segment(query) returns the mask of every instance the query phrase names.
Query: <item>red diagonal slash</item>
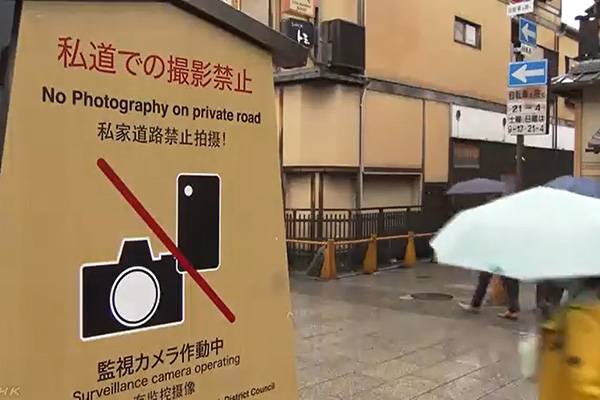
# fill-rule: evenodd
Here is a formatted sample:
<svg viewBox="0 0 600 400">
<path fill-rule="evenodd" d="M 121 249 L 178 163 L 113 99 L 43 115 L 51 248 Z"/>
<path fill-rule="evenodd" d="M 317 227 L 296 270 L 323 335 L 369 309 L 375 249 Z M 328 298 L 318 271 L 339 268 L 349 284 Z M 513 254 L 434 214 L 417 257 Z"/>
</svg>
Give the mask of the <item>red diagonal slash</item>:
<svg viewBox="0 0 600 400">
<path fill-rule="evenodd" d="M 231 310 L 198 272 L 161 227 L 111 167 L 103 158 L 97 159 L 97 165 L 109 180 L 164 245 L 179 262 L 208 297 L 227 319 L 231 323 L 235 322 L 236 317 Z"/>
</svg>

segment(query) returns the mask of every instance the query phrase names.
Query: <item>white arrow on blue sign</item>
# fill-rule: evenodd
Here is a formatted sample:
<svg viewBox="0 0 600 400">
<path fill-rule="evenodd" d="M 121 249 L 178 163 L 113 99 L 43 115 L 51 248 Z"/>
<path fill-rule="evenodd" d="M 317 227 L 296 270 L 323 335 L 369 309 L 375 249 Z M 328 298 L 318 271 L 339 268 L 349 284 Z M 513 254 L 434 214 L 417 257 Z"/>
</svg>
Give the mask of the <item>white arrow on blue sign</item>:
<svg viewBox="0 0 600 400">
<path fill-rule="evenodd" d="M 509 64 L 508 75 L 508 87 L 519 87 L 541 85 L 546 85 L 548 80 L 548 60 L 538 60 L 536 61 L 514 62 Z"/>
<path fill-rule="evenodd" d="M 537 24 L 531 21 L 524 18 L 519 18 L 519 40 L 522 44 L 533 48 L 537 47 Z"/>
</svg>

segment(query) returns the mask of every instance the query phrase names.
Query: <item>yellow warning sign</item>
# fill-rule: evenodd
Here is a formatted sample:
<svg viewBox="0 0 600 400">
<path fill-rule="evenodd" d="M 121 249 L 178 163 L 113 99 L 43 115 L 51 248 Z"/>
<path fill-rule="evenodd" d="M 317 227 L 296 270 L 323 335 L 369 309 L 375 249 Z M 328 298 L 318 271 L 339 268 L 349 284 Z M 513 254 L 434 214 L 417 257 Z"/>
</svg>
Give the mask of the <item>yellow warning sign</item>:
<svg viewBox="0 0 600 400">
<path fill-rule="evenodd" d="M 297 399 L 293 343 L 276 138 L 271 54 L 231 33 L 168 3 L 24 2 L 21 16 L 0 177 L 0 251 L 2 255 L 0 308 L 6 327 L 0 331 L 0 387 L 16 387 L 22 399 L 131 400 L 194 400 Z"/>
</svg>

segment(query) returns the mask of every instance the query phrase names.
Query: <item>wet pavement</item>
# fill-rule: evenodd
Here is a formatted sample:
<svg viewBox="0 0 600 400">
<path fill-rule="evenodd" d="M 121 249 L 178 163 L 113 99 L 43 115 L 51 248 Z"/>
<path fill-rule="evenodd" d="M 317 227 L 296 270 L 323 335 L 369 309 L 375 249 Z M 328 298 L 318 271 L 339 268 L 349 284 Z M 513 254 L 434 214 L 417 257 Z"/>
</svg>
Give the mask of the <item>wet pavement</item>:
<svg viewBox="0 0 600 400">
<path fill-rule="evenodd" d="M 534 288 L 525 284 L 521 288 L 522 319 L 518 322 L 500 320 L 495 315 L 503 309 L 485 306 L 480 315 L 466 314 L 457 308 L 457 301 L 468 301 L 474 290 L 476 273 L 430 264 L 424 264 L 412 269 L 396 269 L 369 276 L 357 276 L 326 282 L 296 276 L 292 277 L 292 301 L 297 334 L 297 365 L 301 400 L 439 400 L 444 399 L 477 400 L 527 400 L 536 398 L 534 385 L 520 376 L 517 348 L 519 334 L 533 327 Z M 411 300 L 410 294 L 431 292 L 453 295 L 453 300 Z"/>
</svg>

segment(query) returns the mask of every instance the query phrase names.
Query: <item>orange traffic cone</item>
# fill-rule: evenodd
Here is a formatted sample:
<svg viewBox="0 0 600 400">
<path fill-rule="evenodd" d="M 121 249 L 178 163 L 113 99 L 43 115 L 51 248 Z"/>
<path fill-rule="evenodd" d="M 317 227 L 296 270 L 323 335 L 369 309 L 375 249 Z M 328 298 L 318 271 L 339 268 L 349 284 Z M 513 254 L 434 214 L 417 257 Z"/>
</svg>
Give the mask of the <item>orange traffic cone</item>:
<svg viewBox="0 0 600 400">
<path fill-rule="evenodd" d="M 368 245 L 367 251 L 364 258 L 363 263 L 363 274 L 372 274 L 377 272 L 377 239 L 375 235 L 371 235 L 371 240 Z"/>
<path fill-rule="evenodd" d="M 414 239 L 414 235 L 413 231 L 408 233 L 408 238 L 405 253 L 404 262 L 404 266 L 410 268 L 414 267 L 417 263 L 415 243 Z"/>
<path fill-rule="evenodd" d="M 336 258 L 335 243 L 333 240 L 329 240 L 326 245 L 326 248 L 324 254 L 323 265 L 321 271 L 321 278 L 328 280 L 336 279 L 337 277 Z"/>
</svg>

